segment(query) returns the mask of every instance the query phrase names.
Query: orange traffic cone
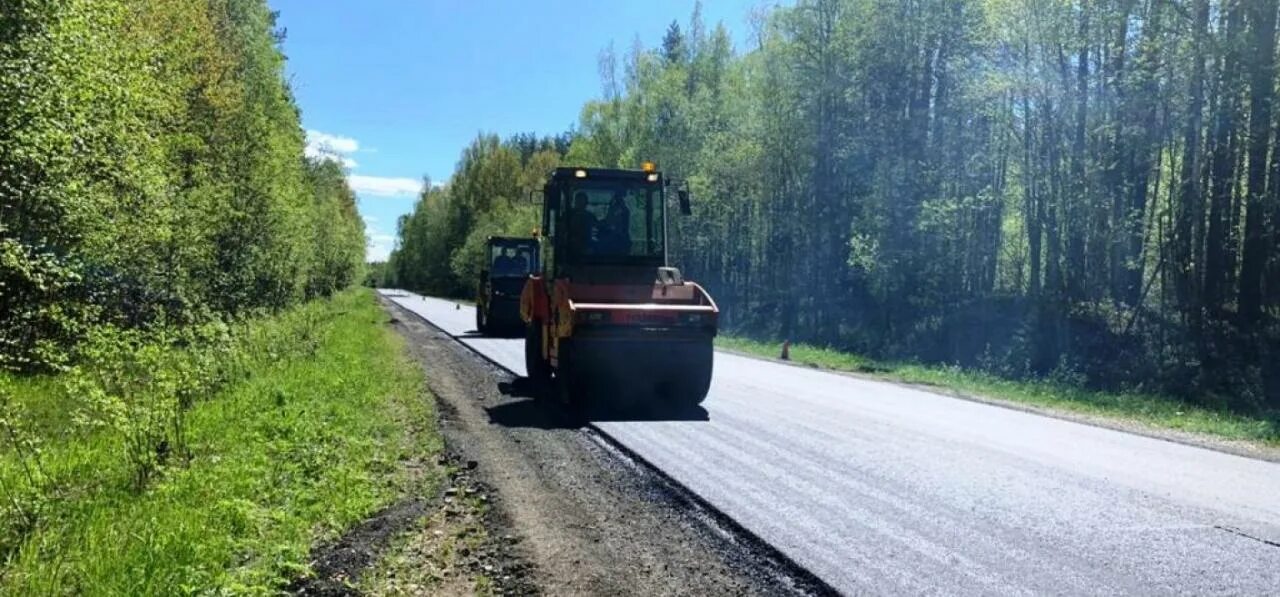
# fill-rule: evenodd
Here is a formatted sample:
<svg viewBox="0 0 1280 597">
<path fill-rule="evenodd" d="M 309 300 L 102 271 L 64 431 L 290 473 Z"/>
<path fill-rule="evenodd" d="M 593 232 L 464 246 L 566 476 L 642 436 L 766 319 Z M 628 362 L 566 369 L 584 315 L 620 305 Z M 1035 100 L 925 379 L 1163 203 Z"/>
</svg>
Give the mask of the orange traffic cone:
<svg viewBox="0 0 1280 597">
<path fill-rule="evenodd" d="M 789 352 L 790 344 L 789 340 L 783 341 L 782 348 L 780 358 L 782 360 L 790 360 L 790 356 Z"/>
</svg>

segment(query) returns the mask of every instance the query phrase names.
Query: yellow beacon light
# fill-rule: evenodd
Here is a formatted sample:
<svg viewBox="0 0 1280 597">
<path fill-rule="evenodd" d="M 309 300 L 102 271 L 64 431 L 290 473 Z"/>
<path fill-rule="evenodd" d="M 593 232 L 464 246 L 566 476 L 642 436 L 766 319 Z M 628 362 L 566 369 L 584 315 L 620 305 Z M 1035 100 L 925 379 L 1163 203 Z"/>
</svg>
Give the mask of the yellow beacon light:
<svg viewBox="0 0 1280 597">
<path fill-rule="evenodd" d="M 642 163 L 642 170 L 647 173 L 651 173 L 656 171 L 656 167 L 654 163 L 650 161 L 646 161 Z"/>
</svg>

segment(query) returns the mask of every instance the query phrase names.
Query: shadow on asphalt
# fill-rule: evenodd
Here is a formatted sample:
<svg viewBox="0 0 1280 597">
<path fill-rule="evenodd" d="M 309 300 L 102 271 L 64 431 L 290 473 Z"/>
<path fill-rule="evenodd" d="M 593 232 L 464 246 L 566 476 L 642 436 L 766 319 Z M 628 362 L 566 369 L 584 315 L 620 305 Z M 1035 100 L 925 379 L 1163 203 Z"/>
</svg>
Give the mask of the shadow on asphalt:
<svg viewBox="0 0 1280 597">
<path fill-rule="evenodd" d="M 456 338 L 463 339 L 489 338 L 496 339 L 516 339 L 524 337 L 523 330 L 507 332 L 503 331 L 486 333 L 482 333 L 477 330 L 472 329 L 455 336 Z"/>
<path fill-rule="evenodd" d="M 625 408 L 607 404 L 593 404 L 585 414 L 549 398 L 549 392 L 528 378 L 520 377 L 511 382 L 498 383 L 499 390 L 506 396 L 524 399 L 486 408 L 491 423 L 512 428 L 565 429 L 578 429 L 592 422 L 631 421 L 709 421 L 709 413 L 703 407 L 683 408 L 670 407 L 647 403 Z"/>
</svg>

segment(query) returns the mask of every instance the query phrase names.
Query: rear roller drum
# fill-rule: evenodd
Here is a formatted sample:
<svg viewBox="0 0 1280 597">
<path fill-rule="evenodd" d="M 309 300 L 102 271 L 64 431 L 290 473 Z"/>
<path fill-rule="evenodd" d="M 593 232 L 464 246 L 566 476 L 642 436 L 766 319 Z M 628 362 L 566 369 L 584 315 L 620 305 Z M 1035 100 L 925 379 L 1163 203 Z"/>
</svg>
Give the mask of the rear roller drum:
<svg viewBox="0 0 1280 597">
<path fill-rule="evenodd" d="M 571 342 L 562 342 L 558 354 L 558 365 L 555 375 L 557 395 L 562 402 L 580 412 L 584 413 L 588 412 L 590 407 L 591 389 L 587 372 L 574 364 L 574 357 Z"/>
<path fill-rule="evenodd" d="M 551 380 L 551 370 L 542 353 L 542 326 L 536 322 L 526 325 L 525 345 L 526 376 L 536 383 L 545 384 Z"/>
</svg>

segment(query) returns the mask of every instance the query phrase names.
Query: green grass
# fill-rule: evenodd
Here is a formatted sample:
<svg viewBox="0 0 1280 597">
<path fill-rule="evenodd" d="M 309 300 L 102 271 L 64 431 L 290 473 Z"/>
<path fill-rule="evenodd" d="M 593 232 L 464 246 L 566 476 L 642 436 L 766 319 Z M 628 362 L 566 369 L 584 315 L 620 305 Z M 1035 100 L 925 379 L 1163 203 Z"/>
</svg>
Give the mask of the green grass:
<svg viewBox="0 0 1280 597">
<path fill-rule="evenodd" d="M 891 381 L 929 385 L 965 394 L 1096 417 L 1133 421 L 1154 427 L 1195 433 L 1280 447 L 1280 422 L 1197 406 L 1168 397 L 1139 393 L 1090 391 L 1062 382 L 1009 380 L 979 371 L 954 367 L 876 361 L 856 354 L 801 344 L 793 344 L 789 350 L 792 362 L 830 370 L 863 373 Z M 781 351 L 781 342 L 766 342 L 731 336 L 719 336 L 716 344 L 721 348 L 753 355 L 777 358 Z"/>
<path fill-rule="evenodd" d="M 144 487 L 136 486 L 120 432 L 79 422 L 85 398 L 64 390 L 59 378 L 0 379 L 11 392 L 11 414 L 43 450 L 38 459 L 20 459 L 10 443 L 0 457 L 0 500 L 5 499 L 0 590 L 3 594 L 166 595 L 189 593 L 274 594 L 291 579 L 305 573 L 309 550 L 409 492 L 420 493 L 439 481 L 434 472 L 411 474 L 407 462 L 433 462 L 441 446 L 419 368 L 406 358 L 400 339 L 383 324 L 388 319 L 367 290 L 354 290 L 243 326 L 235 356 L 240 368 L 235 379 L 184 411 L 189 459 L 164 463 Z M 34 526 L 14 522 L 18 504 L 38 512 Z M 40 464 L 33 490 L 27 473 L 33 461 Z"/>
</svg>

